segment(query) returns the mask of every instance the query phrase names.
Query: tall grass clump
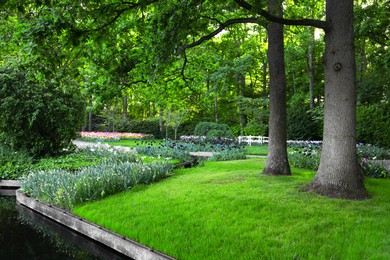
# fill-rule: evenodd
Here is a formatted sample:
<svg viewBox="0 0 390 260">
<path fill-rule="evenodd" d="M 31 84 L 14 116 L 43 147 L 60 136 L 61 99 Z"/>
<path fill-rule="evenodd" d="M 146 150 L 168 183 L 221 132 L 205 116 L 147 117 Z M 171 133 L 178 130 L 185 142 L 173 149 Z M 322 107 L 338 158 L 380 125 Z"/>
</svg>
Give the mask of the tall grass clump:
<svg viewBox="0 0 390 260">
<path fill-rule="evenodd" d="M 130 189 L 139 184 L 149 184 L 165 178 L 172 174 L 173 164 L 166 162 L 156 162 L 145 164 L 141 162 L 126 162 L 103 162 L 97 165 L 85 168 L 76 173 L 72 173 L 61 170 L 39 171 L 33 172 L 22 180 L 21 185 L 21 190 L 30 196 L 35 198 L 67 209 L 71 209 L 75 206 L 83 203 L 100 199 L 110 195 Z"/>
</svg>

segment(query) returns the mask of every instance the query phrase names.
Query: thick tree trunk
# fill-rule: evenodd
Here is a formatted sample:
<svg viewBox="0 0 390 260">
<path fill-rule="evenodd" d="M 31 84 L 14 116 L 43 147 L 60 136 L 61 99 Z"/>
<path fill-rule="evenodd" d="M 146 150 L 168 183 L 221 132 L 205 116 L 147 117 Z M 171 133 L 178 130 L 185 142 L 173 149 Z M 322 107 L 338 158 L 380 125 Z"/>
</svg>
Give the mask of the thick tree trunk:
<svg viewBox="0 0 390 260">
<path fill-rule="evenodd" d="M 286 80 L 285 75 L 284 50 L 283 25 L 274 23 L 271 23 L 268 27 L 268 56 L 270 79 L 270 104 L 269 127 L 269 136 L 268 153 L 266 165 L 263 171 L 263 174 L 276 175 L 290 175 L 291 173 L 287 155 L 287 123 L 286 100 Z M 282 14 L 281 1 L 277 0 L 271 0 L 269 4 L 269 11 L 277 14 L 281 16 Z"/>
<path fill-rule="evenodd" d="M 332 197 L 355 199 L 367 198 L 367 193 L 363 183 L 363 178 L 359 168 L 356 150 L 356 137 L 355 133 L 356 119 L 356 74 L 354 44 L 353 15 L 353 0 L 347 0 L 342 1 L 336 0 L 328 0 L 326 9 L 327 17 L 327 21 L 331 23 L 331 28 L 326 32 L 325 41 L 325 99 L 323 145 L 321 159 L 318 171 L 314 179 L 307 187 L 308 189 L 327 196 Z"/>
</svg>

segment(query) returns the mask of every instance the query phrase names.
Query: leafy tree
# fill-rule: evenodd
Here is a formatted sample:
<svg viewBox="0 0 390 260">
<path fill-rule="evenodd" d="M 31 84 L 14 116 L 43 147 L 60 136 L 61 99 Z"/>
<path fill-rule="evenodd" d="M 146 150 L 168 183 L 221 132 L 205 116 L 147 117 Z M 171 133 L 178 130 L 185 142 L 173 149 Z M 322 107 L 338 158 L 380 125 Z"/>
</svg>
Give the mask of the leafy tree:
<svg viewBox="0 0 390 260">
<path fill-rule="evenodd" d="M 356 86 L 355 81 L 356 77 L 354 47 L 353 14 L 353 1 L 326 0 L 326 21 L 308 19 L 294 20 L 273 16 L 262 9 L 257 10 L 245 1 L 236 0 L 240 5 L 248 9 L 253 10 L 272 21 L 293 25 L 307 25 L 322 28 L 325 32 L 325 97 L 323 147 L 319 169 L 314 179 L 306 188 L 327 196 L 349 198 L 364 198 L 368 195 L 363 183 L 363 178 L 358 166 L 356 148 Z"/>
<path fill-rule="evenodd" d="M 174 138 L 176 141 L 177 137 L 177 131 L 179 127 L 183 122 L 187 114 L 187 111 L 183 110 L 174 110 L 168 109 L 164 111 L 164 116 L 166 127 L 172 127 L 174 130 Z M 166 131 L 166 138 L 168 137 L 167 130 Z"/>
<path fill-rule="evenodd" d="M 84 102 L 82 98 L 76 94 L 65 92 L 54 83 L 37 81 L 28 77 L 30 72 L 24 68 L 3 66 L 0 70 L 0 108 L 2 112 L 0 115 L 0 131 L 2 134 L 3 141 L 10 145 L 14 150 L 21 150 L 28 151 L 31 155 L 40 157 L 40 156 L 57 154 L 62 152 L 64 148 L 69 148 L 71 145 L 71 140 L 75 138 L 83 122 L 84 112 Z"/>
</svg>

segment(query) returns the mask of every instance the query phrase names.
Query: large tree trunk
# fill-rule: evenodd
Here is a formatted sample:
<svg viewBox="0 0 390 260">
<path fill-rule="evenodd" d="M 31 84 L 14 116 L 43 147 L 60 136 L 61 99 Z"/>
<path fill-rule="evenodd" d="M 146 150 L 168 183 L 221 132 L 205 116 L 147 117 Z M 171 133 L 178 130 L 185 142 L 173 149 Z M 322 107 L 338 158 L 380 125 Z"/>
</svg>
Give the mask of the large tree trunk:
<svg viewBox="0 0 390 260">
<path fill-rule="evenodd" d="M 367 193 L 363 183 L 363 178 L 359 168 L 356 150 L 356 137 L 355 133 L 356 119 L 356 75 L 354 45 L 353 12 L 353 0 L 328 0 L 326 9 L 327 17 L 327 21 L 331 24 L 331 28 L 326 32 L 325 41 L 325 99 L 324 122 L 323 144 L 321 160 L 316 176 L 306 188 L 326 196 L 353 199 L 358 199 L 367 197 Z"/>
<path fill-rule="evenodd" d="M 284 50 L 283 25 L 274 23 L 268 25 L 268 56 L 270 79 L 270 104 L 269 127 L 269 136 L 268 153 L 266 165 L 263 171 L 264 174 L 275 175 L 290 175 L 291 173 L 287 155 L 287 123 L 286 100 L 286 80 L 285 75 Z M 281 0 L 271 0 L 269 3 L 269 12 L 282 16 Z"/>
</svg>

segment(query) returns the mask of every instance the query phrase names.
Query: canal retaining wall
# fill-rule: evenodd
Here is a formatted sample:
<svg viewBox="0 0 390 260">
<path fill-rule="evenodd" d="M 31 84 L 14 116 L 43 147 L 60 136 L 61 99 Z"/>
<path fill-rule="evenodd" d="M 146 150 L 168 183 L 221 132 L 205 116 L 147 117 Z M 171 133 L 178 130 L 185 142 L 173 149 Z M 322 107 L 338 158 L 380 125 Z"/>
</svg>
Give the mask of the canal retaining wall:
<svg viewBox="0 0 390 260">
<path fill-rule="evenodd" d="M 51 219 L 77 232 L 86 236 L 111 248 L 132 259 L 151 260 L 172 260 L 174 258 L 145 246 L 127 238 L 119 235 L 113 232 L 95 224 L 79 217 L 68 211 L 48 204 L 27 196 L 17 189 L 16 194 L 16 198 L 17 202 Z"/>
<path fill-rule="evenodd" d="M 0 180 L 0 196 L 15 196 L 15 192 L 20 186 L 20 181 L 16 180 Z"/>
</svg>

